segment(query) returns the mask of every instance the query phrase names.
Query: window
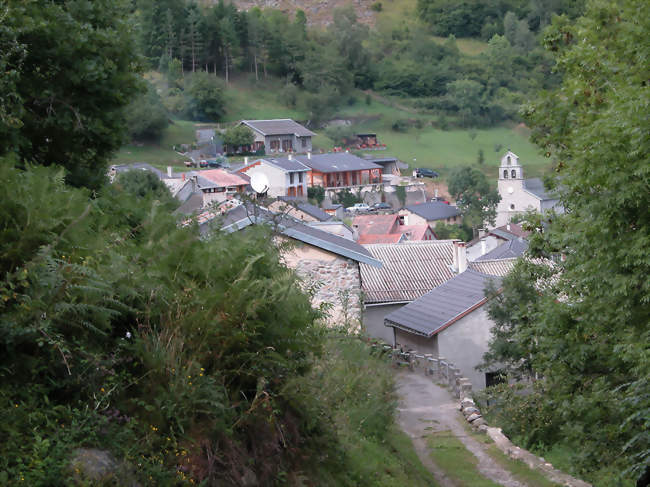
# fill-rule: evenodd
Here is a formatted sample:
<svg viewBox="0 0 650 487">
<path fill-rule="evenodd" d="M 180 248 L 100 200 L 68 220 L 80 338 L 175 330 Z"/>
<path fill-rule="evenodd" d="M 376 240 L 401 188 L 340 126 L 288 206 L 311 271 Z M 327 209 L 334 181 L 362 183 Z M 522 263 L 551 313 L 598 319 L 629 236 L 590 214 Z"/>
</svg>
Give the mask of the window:
<svg viewBox="0 0 650 487">
<path fill-rule="evenodd" d="M 270 146 L 271 150 L 279 150 L 280 146 L 280 141 L 278 140 L 271 140 L 270 142 Z"/>
<path fill-rule="evenodd" d="M 298 174 L 298 181 L 299 183 L 303 183 L 303 181 L 304 173 L 300 172 Z"/>
<path fill-rule="evenodd" d="M 510 165 L 511 165 L 511 156 L 507 156 L 507 164 Z"/>
<path fill-rule="evenodd" d="M 290 185 L 293 185 L 294 183 L 294 173 L 289 173 L 289 181 Z"/>
<path fill-rule="evenodd" d="M 516 174 L 516 170 L 513 169 L 511 172 L 511 178 L 513 178 L 513 179 L 517 177 Z"/>
<path fill-rule="evenodd" d="M 510 210 L 514 210 L 515 209 L 515 205 L 514 204 L 510 204 Z"/>
<path fill-rule="evenodd" d="M 307 137 L 302 137 L 301 140 L 301 144 L 302 148 L 308 147 L 307 146 Z"/>
<path fill-rule="evenodd" d="M 489 372 L 485 374 L 486 387 L 490 387 L 496 385 L 506 382 L 506 376 L 500 370 L 495 372 Z"/>
<path fill-rule="evenodd" d="M 507 169 L 503 171 L 503 178 L 506 179 L 508 178 L 508 171 Z"/>
</svg>

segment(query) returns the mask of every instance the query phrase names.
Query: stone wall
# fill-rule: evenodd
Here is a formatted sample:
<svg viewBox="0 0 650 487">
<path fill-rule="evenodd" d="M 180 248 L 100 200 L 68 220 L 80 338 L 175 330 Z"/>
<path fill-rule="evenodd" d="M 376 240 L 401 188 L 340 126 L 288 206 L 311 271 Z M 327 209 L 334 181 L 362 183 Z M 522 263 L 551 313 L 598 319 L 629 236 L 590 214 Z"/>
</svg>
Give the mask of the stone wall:
<svg viewBox="0 0 650 487">
<path fill-rule="evenodd" d="M 329 326 L 344 326 L 352 331 L 358 331 L 361 323 L 361 290 L 359 266 L 357 262 L 323 250 L 307 245 L 299 245 L 283 254 L 283 260 L 287 266 L 293 268 L 303 281 L 305 289 L 314 289 L 315 293 L 312 301 L 313 307 L 317 307 L 324 303 L 328 306 L 326 322 Z"/>
</svg>

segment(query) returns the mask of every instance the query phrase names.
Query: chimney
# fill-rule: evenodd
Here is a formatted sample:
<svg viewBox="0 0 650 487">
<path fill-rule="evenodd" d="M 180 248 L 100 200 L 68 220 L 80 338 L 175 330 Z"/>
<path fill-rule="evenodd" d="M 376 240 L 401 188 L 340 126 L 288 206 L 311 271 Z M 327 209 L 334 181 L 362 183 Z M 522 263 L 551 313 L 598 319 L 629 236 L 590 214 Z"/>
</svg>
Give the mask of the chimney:
<svg viewBox="0 0 650 487">
<path fill-rule="evenodd" d="M 244 159 L 244 164 L 248 164 L 248 156 L 245 156 Z"/>
<path fill-rule="evenodd" d="M 167 176 L 168 178 L 172 178 L 173 175 L 172 168 L 171 166 L 167 166 Z"/>
<path fill-rule="evenodd" d="M 467 259 L 466 244 L 463 242 L 458 242 L 458 274 L 463 273 L 467 268 Z"/>
<path fill-rule="evenodd" d="M 311 154 L 312 156 L 311 152 L 307 152 L 307 157 L 310 161 L 311 158 Z"/>
<path fill-rule="evenodd" d="M 185 173 L 182 173 L 182 181 L 185 181 L 186 177 Z"/>
<path fill-rule="evenodd" d="M 511 231 L 511 226 L 509 222 L 506 226 L 506 230 L 509 231 Z"/>
<path fill-rule="evenodd" d="M 454 240 L 453 245 L 453 252 L 452 257 L 453 255 L 452 268 L 452 272 L 456 272 L 458 268 L 458 242 Z"/>
<path fill-rule="evenodd" d="M 288 157 L 288 160 L 292 160 L 293 158 L 291 153 L 289 153 L 287 157 Z"/>
<path fill-rule="evenodd" d="M 481 240 L 481 255 L 485 255 L 487 252 L 487 247 L 486 242 L 485 240 Z"/>
</svg>

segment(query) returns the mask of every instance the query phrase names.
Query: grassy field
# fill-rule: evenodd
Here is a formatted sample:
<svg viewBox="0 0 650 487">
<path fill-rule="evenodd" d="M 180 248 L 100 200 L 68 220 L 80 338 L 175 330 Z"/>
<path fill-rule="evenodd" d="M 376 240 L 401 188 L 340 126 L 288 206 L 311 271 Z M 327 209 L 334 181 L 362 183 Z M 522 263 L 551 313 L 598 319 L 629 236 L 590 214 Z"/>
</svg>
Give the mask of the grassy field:
<svg viewBox="0 0 650 487">
<path fill-rule="evenodd" d="M 342 107 L 334 117 L 348 119 L 361 131 L 377 132 L 380 142 L 387 144 L 387 150 L 371 152 L 375 155 L 392 155 L 414 167 L 427 167 L 437 170 L 444 179 L 452 168 L 466 164 L 477 164 L 479 150 L 483 150 L 485 162 L 481 167 L 488 177 L 495 179 L 500 158 L 508 148 L 519 155 L 524 166 L 526 176 L 540 176 L 550 169 L 550 164 L 528 140 L 528 130 L 522 126 L 501 126 L 487 129 L 453 130 L 444 131 L 430 126 L 434 116 L 415 112 L 412 108 L 402 106 L 398 97 L 377 97 L 366 103 L 366 94 L 360 91 L 355 93 L 356 103 Z M 295 118 L 302 121 L 306 115 L 295 109 L 286 108 L 282 103 L 278 94 L 282 87 L 279 81 L 255 83 L 246 78 L 232 83 L 226 93 L 227 105 L 226 123 L 242 119 Z M 193 142 L 195 129 L 200 126 L 211 126 L 190 121 L 176 120 L 166 131 L 161 141 L 156 144 L 127 145 L 120 150 L 113 162 L 118 163 L 147 162 L 159 167 L 171 166 L 182 166 L 183 157 L 172 151 L 172 145 Z M 321 128 L 313 141 L 314 149 L 326 151 L 331 149 L 334 145 Z M 419 120 L 422 128 L 411 127 L 406 132 L 396 132 L 391 127 L 395 120 L 399 119 L 412 121 Z"/>
</svg>

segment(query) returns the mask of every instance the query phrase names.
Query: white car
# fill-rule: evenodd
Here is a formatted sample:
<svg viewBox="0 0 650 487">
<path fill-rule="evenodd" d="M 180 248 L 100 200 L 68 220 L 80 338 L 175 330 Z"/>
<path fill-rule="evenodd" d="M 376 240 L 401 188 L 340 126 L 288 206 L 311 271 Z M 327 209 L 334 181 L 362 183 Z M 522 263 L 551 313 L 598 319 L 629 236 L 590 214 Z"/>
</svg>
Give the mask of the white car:
<svg viewBox="0 0 650 487">
<path fill-rule="evenodd" d="M 358 212 L 366 212 L 370 210 L 370 206 L 368 204 L 364 203 L 357 203 L 350 207 L 346 208 L 346 211 L 355 213 Z"/>
</svg>

